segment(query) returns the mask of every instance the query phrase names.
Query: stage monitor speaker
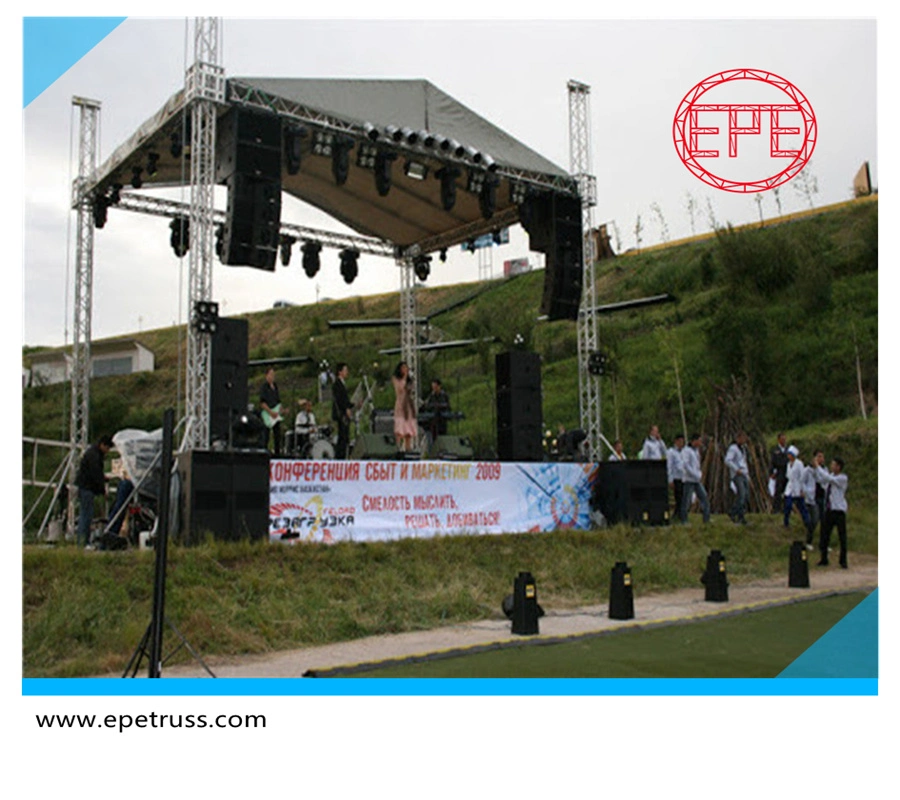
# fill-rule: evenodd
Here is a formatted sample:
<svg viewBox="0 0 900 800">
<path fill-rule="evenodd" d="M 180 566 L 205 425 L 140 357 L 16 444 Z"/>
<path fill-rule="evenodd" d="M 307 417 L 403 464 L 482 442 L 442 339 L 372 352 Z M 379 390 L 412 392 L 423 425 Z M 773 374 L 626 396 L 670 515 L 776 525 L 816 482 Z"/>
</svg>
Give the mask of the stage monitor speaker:
<svg viewBox="0 0 900 800">
<path fill-rule="evenodd" d="M 372 429 L 372 433 L 379 434 L 393 434 L 394 428 L 393 409 L 373 409 L 371 417 Z"/>
<path fill-rule="evenodd" d="M 351 456 L 352 460 L 363 460 L 378 459 L 391 460 L 397 457 L 398 450 L 393 434 L 381 433 L 360 434 L 355 440 Z"/>
<path fill-rule="evenodd" d="M 455 435 L 441 435 L 436 437 L 429 451 L 429 457 L 433 459 L 446 460 L 471 460 L 474 456 L 474 450 L 468 437 Z"/>
<path fill-rule="evenodd" d="M 246 412 L 248 404 L 248 321 L 244 319 L 226 318 L 219 317 L 217 328 L 211 339 L 210 394 L 210 440 L 229 442 L 232 423 Z"/>
<path fill-rule="evenodd" d="M 210 533 L 217 540 L 263 539 L 267 536 L 269 527 L 269 457 L 267 453 L 193 450 L 177 454 L 177 467 L 180 480 L 180 509 L 179 542 L 187 545 L 198 544 Z"/>
</svg>

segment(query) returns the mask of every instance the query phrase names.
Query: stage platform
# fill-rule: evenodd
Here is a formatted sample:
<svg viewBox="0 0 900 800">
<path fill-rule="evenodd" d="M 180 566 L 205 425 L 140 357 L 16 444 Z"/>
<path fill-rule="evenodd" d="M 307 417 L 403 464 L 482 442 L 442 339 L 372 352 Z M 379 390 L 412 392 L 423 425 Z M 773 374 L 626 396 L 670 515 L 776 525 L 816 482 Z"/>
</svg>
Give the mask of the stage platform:
<svg viewBox="0 0 900 800">
<path fill-rule="evenodd" d="M 272 459 L 270 463 L 269 538 L 273 543 L 371 541 L 453 534 L 485 534 L 539 532 L 564 529 L 588 529 L 590 525 L 590 499 L 598 465 L 590 463 L 541 463 L 450 461 L 355 461 Z"/>
</svg>

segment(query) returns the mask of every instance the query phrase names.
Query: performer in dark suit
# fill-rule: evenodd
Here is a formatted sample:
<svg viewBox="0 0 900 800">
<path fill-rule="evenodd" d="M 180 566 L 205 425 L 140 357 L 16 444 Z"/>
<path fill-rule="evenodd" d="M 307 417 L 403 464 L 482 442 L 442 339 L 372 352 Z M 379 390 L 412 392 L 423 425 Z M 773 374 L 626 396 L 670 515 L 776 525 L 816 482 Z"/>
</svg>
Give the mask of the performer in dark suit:
<svg viewBox="0 0 900 800">
<path fill-rule="evenodd" d="M 265 381 L 260 388 L 260 407 L 268 416 L 267 428 L 270 428 L 273 441 L 275 457 L 279 457 L 281 453 L 282 428 L 281 423 L 280 395 L 278 387 L 275 381 L 275 367 L 270 367 L 266 370 Z M 269 434 L 267 430 L 264 446 L 268 446 Z"/>
<path fill-rule="evenodd" d="M 429 431 L 433 442 L 436 437 L 447 434 L 447 416 L 450 412 L 450 403 L 448 395 L 439 379 L 435 378 L 431 382 L 431 392 L 423 404 L 422 411 L 433 415 L 429 423 Z"/>
<path fill-rule="evenodd" d="M 352 406 L 345 382 L 350 370 L 346 363 L 342 362 L 337 365 L 337 375 L 332 388 L 332 419 L 336 422 L 338 430 L 338 438 L 335 459 L 346 459 L 349 445 L 349 435 L 352 412 Z"/>
</svg>

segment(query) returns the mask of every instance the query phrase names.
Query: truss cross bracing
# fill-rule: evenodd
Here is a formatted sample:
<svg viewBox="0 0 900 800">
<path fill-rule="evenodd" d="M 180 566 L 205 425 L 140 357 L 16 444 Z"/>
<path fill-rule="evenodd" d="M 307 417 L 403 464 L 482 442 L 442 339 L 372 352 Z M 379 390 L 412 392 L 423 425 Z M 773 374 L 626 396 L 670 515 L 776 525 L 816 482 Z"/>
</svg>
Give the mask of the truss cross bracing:
<svg viewBox="0 0 900 800">
<path fill-rule="evenodd" d="M 402 258 L 397 262 L 401 272 L 401 291 L 400 295 L 401 309 L 401 360 L 407 363 L 412 383 L 409 389 L 418 403 L 420 379 L 418 367 L 418 334 L 416 304 L 416 281 L 412 257 Z"/>
<path fill-rule="evenodd" d="M 596 181 L 591 172 L 589 86 L 575 81 L 568 81 L 569 101 L 570 163 L 571 172 L 578 184 L 582 205 L 583 268 L 581 307 L 577 323 L 580 422 L 588 437 L 589 457 L 593 460 L 600 460 L 602 434 L 600 385 L 598 377 L 591 375 L 587 369 L 589 354 L 598 349 L 598 330 L 595 312 L 596 297 L 592 227 L 592 208 L 596 203 Z"/>
</svg>

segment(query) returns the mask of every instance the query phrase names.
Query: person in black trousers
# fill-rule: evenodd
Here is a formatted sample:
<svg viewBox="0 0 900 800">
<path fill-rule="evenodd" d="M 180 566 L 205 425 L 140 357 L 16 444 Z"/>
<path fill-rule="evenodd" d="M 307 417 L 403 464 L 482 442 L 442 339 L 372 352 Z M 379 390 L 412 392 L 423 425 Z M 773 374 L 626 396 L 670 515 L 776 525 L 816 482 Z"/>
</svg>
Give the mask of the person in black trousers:
<svg viewBox="0 0 900 800">
<path fill-rule="evenodd" d="M 332 388 L 332 419 L 336 422 L 338 430 L 338 439 L 336 449 L 336 459 L 346 459 L 349 445 L 349 435 L 352 412 L 352 404 L 350 400 L 345 381 L 349 374 L 349 369 L 346 363 L 342 362 L 337 365 L 337 375 Z"/>
<path fill-rule="evenodd" d="M 275 367 L 270 367 L 266 370 L 265 381 L 260 388 L 260 407 L 268 416 L 267 428 L 271 430 L 271 435 L 275 457 L 279 457 L 281 453 L 282 430 L 281 421 L 281 406 L 280 393 L 275 378 Z M 267 429 L 265 443 L 267 447 L 269 439 L 269 434 Z"/>
<path fill-rule="evenodd" d="M 832 458 L 830 473 L 820 466 L 816 468 L 817 476 L 826 486 L 826 508 L 825 515 L 821 529 L 819 546 L 820 552 L 819 566 L 828 566 L 828 551 L 832 529 L 837 528 L 840 547 L 839 562 L 841 568 L 848 569 L 847 554 L 847 538 L 846 521 L 847 505 L 846 494 L 848 483 L 848 479 L 844 472 L 844 461 L 839 458 Z"/>
<path fill-rule="evenodd" d="M 105 495 L 105 484 L 104 461 L 106 455 L 113 447 L 112 438 L 106 435 L 101 437 L 97 443 L 88 447 L 81 459 L 76 476 L 75 483 L 78 490 L 79 504 L 79 514 L 77 532 L 77 542 L 80 547 L 90 548 L 90 529 L 94 511 L 94 497 Z"/>
</svg>

